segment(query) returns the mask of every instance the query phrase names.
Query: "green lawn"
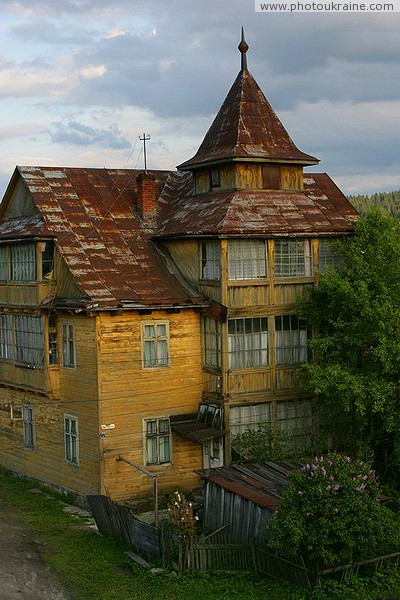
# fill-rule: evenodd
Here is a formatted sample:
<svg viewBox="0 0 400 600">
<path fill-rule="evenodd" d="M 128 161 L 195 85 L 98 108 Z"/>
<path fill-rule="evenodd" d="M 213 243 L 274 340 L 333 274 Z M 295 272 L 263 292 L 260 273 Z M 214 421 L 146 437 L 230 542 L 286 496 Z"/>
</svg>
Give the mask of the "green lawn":
<svg viewBox="0 0 400 600">
<path fill-rule="evenodd" d="M 398 573 L 390 573 L 369 582 L 358 580 L 346 587 L 335 585 L 319 589 L 308 595 L 305 591 L 292 586 L 270 580 L 234 574 L 211 574 L 178 576 L 170 573 L 153 574 L 131 564 L 126 558 L 125 549 L 111 539 L 103 537 L 92 531 L 83 528 L 81 520 L 64 512 L 58 498 L 47 492 L 39 491 L 37 485 L 28 481 L 17 479 L 4 472 L 0 472 L 0 494 L 5 503 L 14 509 L 15 517 L 24 522 L 36 541 L 43 545 L 44 558 L 54 569 L 75 600 L 220 600 L 224 599 L 265 600 L 332 600 L 337 599 L 400 600 L 400 577 Z"/>
</svg>

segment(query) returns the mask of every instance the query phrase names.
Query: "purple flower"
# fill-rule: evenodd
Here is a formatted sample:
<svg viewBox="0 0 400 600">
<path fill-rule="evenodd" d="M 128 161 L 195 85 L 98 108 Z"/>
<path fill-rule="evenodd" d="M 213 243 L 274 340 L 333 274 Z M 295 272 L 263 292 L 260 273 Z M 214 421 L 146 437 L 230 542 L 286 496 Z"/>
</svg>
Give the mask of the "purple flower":
<svg viewBox="0 0 400 600">
<path fill-rule="evenodd" d="M 333 487 L 334 490 L 336 491 L 340 490 L 342 486 L 338 484 L 335 484 Z"/>
</svg>

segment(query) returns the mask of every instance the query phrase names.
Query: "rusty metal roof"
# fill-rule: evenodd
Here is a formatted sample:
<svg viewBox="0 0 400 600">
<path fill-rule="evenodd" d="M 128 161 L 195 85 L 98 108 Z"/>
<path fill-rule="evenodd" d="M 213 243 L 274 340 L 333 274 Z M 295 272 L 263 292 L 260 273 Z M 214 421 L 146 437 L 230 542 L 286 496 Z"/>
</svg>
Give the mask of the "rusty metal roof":
<svg viewBox="0 0 400 600">
<path fill-rule="evenodd" d="M 240 71 L 227 96 L 197 152 L 191 159 L 178 166 L 179 170 L 188 170 L 202 165 L 230 160 L 250 159 L 262 161 L 277 161 L 294 162 L 305 165 L 318 164 L 318 159 L 301 151 L 297 148 L 256 82 L 250 72 L 245 68 Z"/>
<path fill-rule="evenodd" d="M 354 223 L 359 215 L 326 173 L 308 174 L 304 176 L 305 192 L 273 190 L 236 190 L 192 195 L 193 182 L 191 173 L 175 176 L 175 186 L 168 189 L 160 198 L 160 225 L 157 235 L 161 237 L 204 236 L 261 236 L 266 237 L 326 235 L 339 235 L 354 232 Z"/>
<path fill-rule="evenodd" d="M 283 496 L 284 491 L 288 484 L 289 473 L 300 466 L 294 463 L 284 462 L 280 463 L 268 462 L 244 465 L 233 464 L 229 467 L 214 468 L 200 471 L 196 471 L 202 478 L 260 506 L 271 510 L 275 510 Z"/>
<path fill-rule="evenodd" d="M 44 167 L 18 167 L 17 172 L 23 180 L 38 210 L 38 215 L 3 222 L 0 231 L 3 238 L 32 237 L 45 233 L 56 238 L 57 246 L 75 281 L 91 302 L 97 304 L 101 308 L 127 306 L 132 308 L 144 306 L 195 306 L 201 301 L 200 297 L 194 297 L 175 276 L 168 271 L 166 263 L 150 240 L 151 232 L 148 226 L 140 220 L 136 213 L 136 177 L 140 171 L 125 170 Z M 162 190 L 169 175 L 168 171 L 154 171 L 158 192 Z M 11 198 L 12 190 L 8 190 L 7 197 Z"/>
</svg>

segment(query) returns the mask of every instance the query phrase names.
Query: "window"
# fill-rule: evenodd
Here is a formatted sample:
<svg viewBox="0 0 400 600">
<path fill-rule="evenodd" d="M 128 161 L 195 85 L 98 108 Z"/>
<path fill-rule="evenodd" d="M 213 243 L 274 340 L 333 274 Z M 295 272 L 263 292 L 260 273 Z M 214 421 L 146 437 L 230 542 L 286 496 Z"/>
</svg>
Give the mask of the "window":
<svg viewBox="0 0 400 600">
<path fill-rule="evenodd" d="M 268 321 L 266 317 L 257 317 L 255 318 L 240 318 L 228 320 L 228 346 L 229 368 L 233 369 L 249 367 L 256 367 L 268 364 Z"/>
<path fill-rule="evenodd" d="M 42 272 L 42 279 L 49 279 L 53 278 L 54 272 L 54 241 L 47 241 L 42 243 L 41 248 Z"/>
<path fill-rule="evenodd" d="M 55 314 L 50 314 L 48 318 L 48 336 L 49 358 L 49 365 L 53 365 L 58 363 L 58 356 L 57 333 L 57 322 Z"/>
<path fill-rule="evenodd" d="M 247 430 L 256 430 L 265 427 L 271 427 L 271 403 L 262 403 L 262 404 L 231 406 L 229 411 L 230 417 L 230 429 L 232 440 L 239 434 L 243 433 Z"/>
<path fill-rule="evenodd" d="M 330 239 L 325 239 L 323 238 L 319 240 L 319 254 L 318 267 L 319 273 L 322 273 L 328 269 L 339 268 L 340 266 L 340 258 L 339 254 L 335 250 L 335 246 L 334 248 L 335 241 Z"/>
<path fill-rule="evenodd" d="M 221 368 L 221 324 L 213 318 L 207 317 L 202 317 L 203 343 L 203 355 L 204 365 L 216 368 Z"/>
<path fill-rule="evenodd" d="M 158 419 L 153 419 L 145 421 L 145 428 L 146 460 L 146 464 L 162 464 L 171 462 L 171 434 L 169 418 L 162 418 Z"/>
<path fill-rule="evenodd" d="M 10 279 L 13 281 L 35 281 L 37 277 L 36 268 L 36 243 L 19 243 L 10 245 Z"/>
<path fill-rule="evenodd" d="M 288 240 L 275 240 L 275 247 L 274 261 L 275 269 L 275 277 L 287 277 L 312 276 L 312 268 L 310 248 L 310 240 Z"/>
<path fill-rule="evenodd" d="M 13 349 L 13 342 L 12 319 L 12 315 L 4 314 L 0 314 L 0 359 L 7 360 L 12 359 L 13 355 L 12 353 Z"/>
<path fill-rule="evenodd" d="M 8 279 L 8 264 L 7 251 L 7 247 L 1 244 L 0 249 L 0 281 L 7 281 Z"/>
<path fill-rule="evenodd" d="M 143 368 L 167 367 L 169 364 L 169 350 L 168 327 L 168 322 L 155 322 L 143 324 Z"/>
<path fill-rule="evenodd" d="M 304 450 L 310 443 L 313 430 L 313 407 L 312 400 L 308 399 L 300 399 L 298 400 L 290 400 L 280 401 L 276 403 L 277 419 L 277 428 L 287 436 L 290 447 L 299 450 Z"/>
<path fill-rule="evenodd" d="M 207 280 L 219 280 L 221 273 L 221 263 L 220 242 L 217 240 L 201 241 L 201 278 Z"/>
<path fill-rule="evenodd" d="M 65 452 L 65 460 L 69 463 L 76 465 L 80 464 L 79 463 L 78 446 L 78 420 L 76 417 L 68 415 L 64 415 L 64 430 Z"/>
<path fill-rule="evenodd" d="M 229 280 L 242 280 L 260 278 L 265 278 L 267 275 L 267 246 L 265 240 L 229 240 L 228 245 L 228 276 Z"/>
<path fill-rule="evenodd" d="M 205 425 L 210 428 L 222 430 L 223 422 L 223 416 L 222 409 L 221 405 L 200 403 L 197 416 L 197 423 Z"/>
<path fill-rule="evenodd" d="M 220 187 L 220 172 L 218 168 L 214 168 L 210 170 L 210 187 L 213 188 Z"/>
<path fill-rule="evenodd" d="M 35 440 L 34 421 L 33 408 L 29 405 L 23 405 L 23 447 L 30 449 L 35 449 Z"/>
<path fill-rule="evenodd" d="M 63 324 L 62 329 L 62 335 L 63 357 L 63 367 L 69 368 L 73 368 L 76 366 L 75 357 L 75 347 L 74 330 L 74 326 L 69 324 Z"/>
<path fill-rule="evenodd" d="M 15 329 L 15 358 L 17 362 L 31 366 L 43 365 L 44 361 L 44 349 L 43 326 L 43 321 L 42 317 L 33 317 L 22 315 L 16 315 L 14 323 Z"/>
<path fill-rule="evenodd" d="M 308 333 L 306 322 L 294 315 L 275 316 L 275 342 L 276 364 L 286 365 L 302 363 L 307 361 L 308 355 L 307 345 Z"/>
<path fill-rule="evenodd" d="M 279 166 L 275 165 L 269 165 L 267 166 L 262 166 L 262 180 L 264 189 L 270 189 L 279 190 L 281 186 L 280 183 L 280 170 Z"/>
</svg>

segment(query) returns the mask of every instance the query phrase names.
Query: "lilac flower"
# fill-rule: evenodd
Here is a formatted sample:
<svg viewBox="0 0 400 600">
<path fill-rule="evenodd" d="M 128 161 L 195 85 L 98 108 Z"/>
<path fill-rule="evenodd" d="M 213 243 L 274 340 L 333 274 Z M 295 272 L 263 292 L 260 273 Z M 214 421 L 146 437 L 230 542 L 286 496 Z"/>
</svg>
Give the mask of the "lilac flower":
<svg viewBox="0 0 400 600">
<path fill-rule="evenodd" d="M 342 486 L 338 484 L 335 484 L 333 487 L 334 490 L 336 491 L 340 490 Z"/>
</svg>

